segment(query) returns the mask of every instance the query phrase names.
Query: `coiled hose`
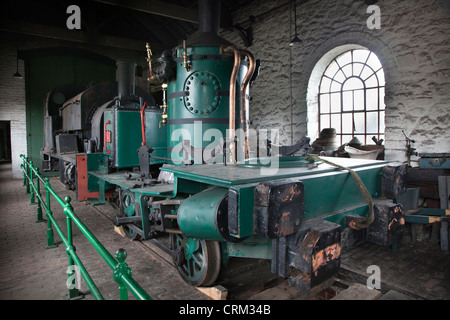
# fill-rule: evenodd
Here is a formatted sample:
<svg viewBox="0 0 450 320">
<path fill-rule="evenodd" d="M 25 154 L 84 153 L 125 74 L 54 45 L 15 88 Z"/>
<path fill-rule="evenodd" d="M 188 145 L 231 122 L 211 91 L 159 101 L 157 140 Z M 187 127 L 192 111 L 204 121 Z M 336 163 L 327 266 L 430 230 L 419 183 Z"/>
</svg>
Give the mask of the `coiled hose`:
<svg viewBox="0 0 450 320">
<path fill-rule="evenodd" d="M 311 161 L 321 161 L 332 166 L 348 171 L 351 175 L 362 195 L 369 208 L 369 216 L 365 217 L 356 218 L 350 221 L 349 226 L 353 229 L 357 230 L 367 228 L 374 220 L 374 216 L 373 201 L 371 196 L 369 192 L 361 179 L 354 170 L 351 169 L 332 162 L 319 157 L 314 155 L 310 155 L 304 160 Z"/>
</svg>

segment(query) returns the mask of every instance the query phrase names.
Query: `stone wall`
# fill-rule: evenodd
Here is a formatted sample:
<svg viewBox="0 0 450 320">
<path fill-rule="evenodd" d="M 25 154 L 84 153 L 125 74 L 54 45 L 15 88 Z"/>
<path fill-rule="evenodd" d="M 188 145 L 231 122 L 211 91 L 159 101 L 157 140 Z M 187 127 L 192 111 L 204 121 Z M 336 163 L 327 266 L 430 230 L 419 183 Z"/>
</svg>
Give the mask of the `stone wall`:
<svg viewBox="0 0 450 320">
<path fill-rule="evenodd" d="M 386 89 L 385 101 L 386 107 L 385 147 L 387 160 L 405 161 L 405 140 L 402 130 L 416 142 L 414 146 L 419 153 L 432 152 L 450 152 L 450 77 L 450 4 L 444 0 L 410 0 L 394 1 L 380 0 L 377 4 L 381 11 L 381 29 L 368 29 L 367 21 L 373 12 L 367 13 L 368 5 L 363 1 L 342 0 L 338 1 L 323 1 L 319 0 L 297 1 L 298 36 L 303 40 L 302 47 L 289 47 L 289 42 L 294 36 L 294 23 L 293 4 L 283 0 L 272 1 L 254 0 L 243 9 L 234 13 L 234 23 L 241 23 L 243 27 L 249 27 L 249 15 L 256 17 L 253 27 L 254 44 L 248 48 L 262 64 L 260 77 L 255 81 L 251 89 L 250 117 L 254 127 L 279 128 L 279 142 L 289 144 L 297 141 L 305 134 L 314 139 L 318 134 L 314 110 L 317 106 L 318 81 L 327 64 L 337 55 L 348 49 L 363 47 L 373 51 L 379 58 L 385 71 Z M 244 47 L 243 41 L 234 33 L 224 32 L 221 34 L 240 47 Z"/>
</svg>

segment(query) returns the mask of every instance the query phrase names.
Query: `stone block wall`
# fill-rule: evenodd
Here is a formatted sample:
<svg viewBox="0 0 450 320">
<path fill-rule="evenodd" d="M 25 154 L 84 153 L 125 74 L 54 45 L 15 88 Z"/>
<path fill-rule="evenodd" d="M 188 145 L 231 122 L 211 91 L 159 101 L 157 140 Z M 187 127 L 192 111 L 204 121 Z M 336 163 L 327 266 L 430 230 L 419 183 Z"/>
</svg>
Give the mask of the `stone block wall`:
<svg viewBox="0 0 450 320">
<path fill-rule="evenodd" d="M 381 0 L 376 3 L 381 12 L 380 29 L 368 29 L 367 22 L 373 12 L 367 12 L 368 5 L 362 0 L 323 1 L 319 0 L 297 1 L 297 14 L 298 34 L 303 42 L 301 47 L 289 47 L 289 43 L 294 36 L 294 23 L 293 4 L 283 0 L 270 1 L 262 0 L 252 0 L 245 8 L 234 13 L 234 23 L 239 23 L 245 28 L 250 26 L 249 16 L 254 16 L 256 21 L 252 24 L 254 43 L 248 48 L 262 64 L 260 76 L 254 83 L 251 89 L 250 117 L 254 128 L 279 128 L 279 142 L 287 144 L 298 142 L 304 134 L 314 139 L 318 136 L 317 115 L 317 92 L 321 74 L 334 57 L 348 49 L 364 47 L 374 52 L 380 60 L 384 68 L 386 84 L 385 102 L 386 106 L 385 133 L 386 160 L 405 161 L 405 140 L 402 130 L 417 143 L 413 144 L 419 153 L 432 152 L 450 152 L 450 2 L 443 0 L 411 0 L 393 1 Z M 234 33 L 226 31 L 220 34 L 240 47 L 244 47 L 243 41 Z"/>
</svg>

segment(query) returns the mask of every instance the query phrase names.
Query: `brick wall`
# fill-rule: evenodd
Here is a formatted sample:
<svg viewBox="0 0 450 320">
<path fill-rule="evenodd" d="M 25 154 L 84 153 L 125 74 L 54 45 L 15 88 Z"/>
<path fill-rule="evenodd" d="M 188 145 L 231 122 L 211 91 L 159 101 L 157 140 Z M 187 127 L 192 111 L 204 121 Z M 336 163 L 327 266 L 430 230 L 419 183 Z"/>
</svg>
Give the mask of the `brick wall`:
<svg viewBox="0 0 450 320">
<path fill-rule="evenodd" d="M 16 47 L 17 39 L 15 35 L 11 34 L 2 34 L 0 40 L 2 44 L 0 48 L 0 121 L 10 121 L 11 125 L 11 152 L 13 172 L 13 178 L 22 178 L 20 168 L 20 154 L 26 154 L 27 150 L 26 143 L 26 128 L 25 105 L 25 90 L 24 79 L 21 79 L 12 77 L 16 70 Z M 22 60 L 19 60 L 19 73 L 24 77 L 24 65 Z"/>
<path fill-rule="evenodd" d="M 371 14 L 367 12 L 367 6 L 364 1 L 339 0 L 335 1 L 310 0 L 303 4 L 297 0 L 297 20 L 299 37 L 303 40 L 302 47 L 292 49 L 288 44 L 294 36 L 293 4 L 283 6 L 264 15 L 264 13 L 287 2 L 283 0 L 271 1 L 253 0 L 247 7 L 234 14 L 234 23 L 242 23 L 243 28 L 249 26 L 248 18 L 251 14 L 257 18 L 253 26 L 254 43 L 249 49 L 262 63 L 261 74 L 251 89 L 250 117 L 254 127 L 279 128 L 281 143 L 296 143 L 304 134 L 315 138 L 318 133 L 313 110 L 317 103 L 317 97 L 314 93 L 317 88 L 321 73 L 334 56 L 325 56 L 335 48 L 335 55 L 346 49 L 362 46 L 376 53 L 382 64 L 385 72 L 386 88 L 385 102 L 386 106 L 386 159 L 405 161 L 405 142 L 402 130 L 411 138 L 416 140 L 414 147 L 420 152 L 450 152 L 450 4 L 443 0 L 410 0 L 394 1 L 380 0 L 377 4 L 381 11 L 381 28 L 370 30 L 366 23 Z M 244 47 L 243 41 L 234 33 L 224 31 L 222 35 L 240 47 Z"/>
</svg>

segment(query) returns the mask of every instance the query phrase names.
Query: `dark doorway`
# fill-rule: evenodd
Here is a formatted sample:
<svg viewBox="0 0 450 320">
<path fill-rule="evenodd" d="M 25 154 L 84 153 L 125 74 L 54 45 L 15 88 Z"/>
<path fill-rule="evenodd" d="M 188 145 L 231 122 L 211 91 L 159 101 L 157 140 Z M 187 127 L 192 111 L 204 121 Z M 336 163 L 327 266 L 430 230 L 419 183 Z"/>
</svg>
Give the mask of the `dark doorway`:
<svg viewBox="0 0 450 320">
<path fill-rule="evenodd" d="M 11 136 L 10 131 L 11 133 L 11 128 L 10 121 L 0 121 L 0 161 L 3 162 L 11 162 Z"/>
</svg>

